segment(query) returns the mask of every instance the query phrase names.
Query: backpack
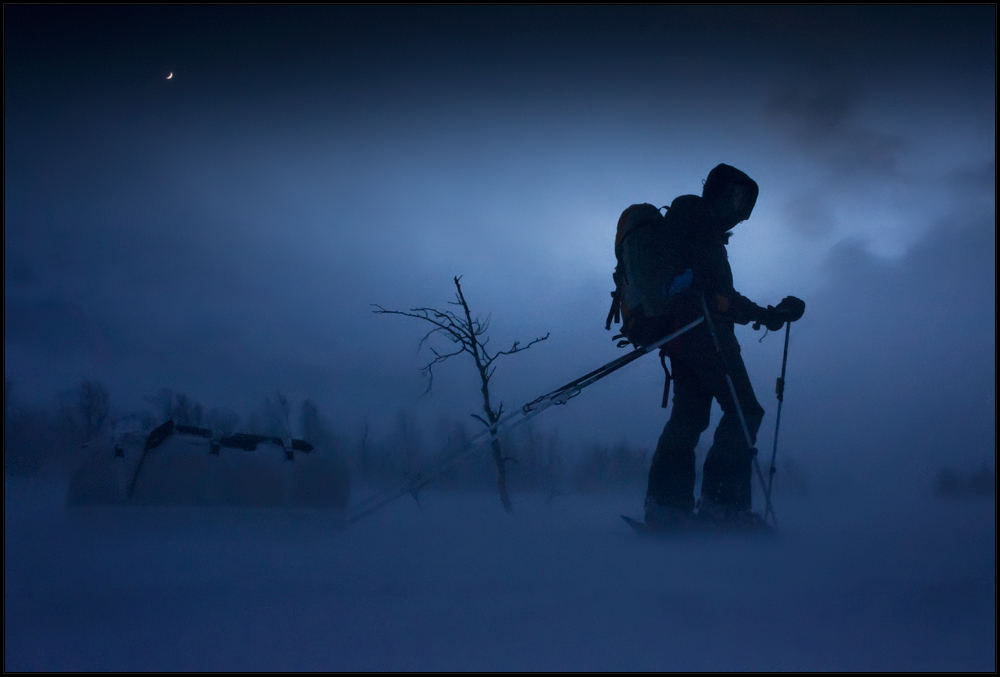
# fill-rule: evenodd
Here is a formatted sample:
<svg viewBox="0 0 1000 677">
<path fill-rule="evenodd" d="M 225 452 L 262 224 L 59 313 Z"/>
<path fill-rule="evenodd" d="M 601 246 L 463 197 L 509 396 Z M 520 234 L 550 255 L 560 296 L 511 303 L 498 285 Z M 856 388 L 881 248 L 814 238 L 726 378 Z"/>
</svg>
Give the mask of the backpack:
<svg viewBox="0 0 1000 677">
<path fill-rule="evenodd" d="M 625 210 L 618 221 L 615 248 L 617 263 L 613 277 L 616 286 L 605 328 L 610 330 L 612 322 L 622 322 L 621 332 L 613 340 L 623 339 L 617 345 L 622 348 L 629 343 L 639 346 L 649 345 L 667 334 L 675 323 L 674 310 L 692 284 L 693 273 L 687 255 L 689 236 L 697 221 L 696 213 L 702 199 L 692 195 L 677 197 L 663 215 L 651 204 L 635 204 Z"/>
</svg>

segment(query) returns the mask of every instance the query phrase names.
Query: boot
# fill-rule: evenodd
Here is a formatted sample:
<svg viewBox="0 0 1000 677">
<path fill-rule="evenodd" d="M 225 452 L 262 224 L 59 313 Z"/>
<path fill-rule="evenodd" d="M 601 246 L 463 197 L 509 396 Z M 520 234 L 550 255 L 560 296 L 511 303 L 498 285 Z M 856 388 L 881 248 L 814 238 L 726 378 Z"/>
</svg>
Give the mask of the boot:
<svg viewBox="0 0 1000 677">
<path fill-rule="evenodd" d="M 732 519 L 732 511 L 726 506 L 704 497 L 698 501 L 697 508 L 697 519 L 702 523 L 719 525 L 727 523 Z"/>
<path fill-rule="evenodd" d="M 725 530 L 748 531 L 770 531 L 771 528 L 760 514 L 749 509 L 737 510 L 733 507 L 717 503 L 709 499 L 703 497 L 698 501 L 697 518 L 700 523 L 721 528 Z"/>
<path fill-rule="evenodd" d="M 734 516 L 733 525 L 740 530 L 755 531 L 771 531 L 772 528 L 760 514 L 749 510 L 744 510 L 739 512 Z"/>
<path fill-rule="evenodd" d="M 662 505 L 654 497 L 647 497 L 644 506 L 644 520 L 646 525 L 654 529 L 670 530 L 683 529 L 691 525 L 694 517 L 692 511 L 668 505 Z"/>
</svg>

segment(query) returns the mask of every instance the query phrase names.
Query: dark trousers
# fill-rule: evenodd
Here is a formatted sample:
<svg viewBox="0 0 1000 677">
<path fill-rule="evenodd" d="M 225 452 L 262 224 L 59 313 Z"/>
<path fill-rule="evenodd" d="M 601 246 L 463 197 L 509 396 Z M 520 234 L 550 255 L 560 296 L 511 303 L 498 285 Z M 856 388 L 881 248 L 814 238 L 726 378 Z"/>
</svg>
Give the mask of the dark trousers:
<svg viewBox="0 0 1000 677">
<path fill-rule="evenodd" d="M 725 376 L 726 372 L 707 327 L 700 325 L 672 342 L 669 348 L 674 394 L 671 415 L 658 442 L 650 467 L 647 494 L 660 504 L 690 510 L 694 508 L 695 464 L 695 448 L 701 434 L 709 425 L 713 399 L 719 402 L 723 413 L 704 463 L 701 496 L 734 512 L 751 509 L 752 450 L 748 447 Z M 753 443 L 765 412 L 755 396 L 740 353 L 740 347 L 729 325 L 716 320 L 721 348 Z"/>
</svg>

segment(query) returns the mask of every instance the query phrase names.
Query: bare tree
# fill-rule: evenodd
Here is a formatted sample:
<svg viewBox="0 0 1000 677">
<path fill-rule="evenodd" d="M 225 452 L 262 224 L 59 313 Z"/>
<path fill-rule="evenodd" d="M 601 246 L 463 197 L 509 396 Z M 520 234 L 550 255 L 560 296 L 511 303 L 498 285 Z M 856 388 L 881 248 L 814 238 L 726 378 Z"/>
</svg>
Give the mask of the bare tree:
<svg viewBox="0 0 1000 677">
<path fill-rule="evenodd" d="M 109 394 L 102 384 L 85 379 L 79 386 L 76 393 L 77 405 L 81 423 L 83 442 L 88 442 L 95 438 L 103 428 L 108 418 L 109 412 Z"/>
<path fill-rule="evenodd" d="M 183 393 L 176 393 L 163 386 L 155 396 L 146 396 L 146 401 L 155 407 L 161 423 L 172 419 L 176 425 L 201 426 L 210 424 L 208 419 L 213 413 L 206 410 L 200 403 Z"/>
<path fill-rule="evenodd" d="M 241 422 L 241 416 L 236 412 L 228 408 L 214 407 L 209 410 L 205 416 L 205 425 L 216 433 L 222 435 L 229 435 L 236 431 L 240 426 Z"/>
<path fill-rule="evenodd" d="M 460 285 L 461 276 L 455 276 L 454 281 L 456 288 L 456 300 L 448 303 L 461 309 L 461 315 L 452 311 L 429 308 L 415 308 L 408 311 L 387 310 L 376 304 L 375 314 L 396 314 L 425 321 L 435 326 L 419 341 L 418 350 L 435 334 L 443 335 L 455 346 L 451 352 L 438 352 L 432 345 L 427 346 L 435 357 L 421 369 L 429 377 L 426 392 L 430 392 L 433 382 L 433 367 L 439 363 L 463 353 L 469 354 L 473 359 L 480 377 L 483 402 L 482 410 L 485 415 L 471 414 L 493 432 L 503 412 L 503 403 L 494 409 L 490 398 L 489 383 L 496 369 L 494 363 L 501 356 L 514 354 L 548 338 L 549 334 L 535 339 L 523 346 L 516 340 L 508 350 L 500 350 L 490 353 L 487 348 L 489 340 L 485 335 L 489 328 L 490 316 L 473 318 Z M 503 456 L 498 439 L 492 441 L 492 451 L 498 474 L 497 485 L 504 508 L 509 511 L 513 508 L 507 489 L 505 464 L 508 459 Z"/>
<path fill-rule="evenodd" d="M 300 422 L 300 433 L 304 439 L 316 445 L 325 440 L 325 430 L 320 419 L 318 407 L 312 399 L 307 398 L 301 403 L 299 420 Z"/>
<path fill-rule="evenodd" d="M 173 391 L 163 386 L 155 396 L 149 396 L 145 397 L 146 401 L 155 407 L 159 422 L 162 423 L 168 420 L 172 420 L 174 413 L 174 403 L 175 399 Z"/>
<path fill-rule="evenodd" d="M 394 428 L 390 436 L 390 446 L 394 458 L 398 463 L 400 469 L 406 477 L 414 476 L 419 470 L 423 433 L 414 415 L 400 408 L 396 415 Z"/>
<path fill-rule="evenodd" d="M 290 421 L 291 407 L 289 400 L 280 391 L 276 390 L 273 399 L 269 398 L 265 399 L 264 406 L 264 413 L 268 421 L 268 433 L 283 438 L 292 438 Z"/>
</svg>

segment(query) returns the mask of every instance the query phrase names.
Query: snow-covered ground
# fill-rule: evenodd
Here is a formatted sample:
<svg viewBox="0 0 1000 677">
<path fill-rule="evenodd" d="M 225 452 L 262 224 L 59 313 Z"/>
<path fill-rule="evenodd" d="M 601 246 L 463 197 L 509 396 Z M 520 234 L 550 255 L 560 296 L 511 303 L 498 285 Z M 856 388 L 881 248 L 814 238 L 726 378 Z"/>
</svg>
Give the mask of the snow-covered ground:
<svg viewBox="0 0 1000 677">
<path fill-rule="evenodd" d="M 515 514 L 505 516 L 495 496 L 423 495 L 420 508 L 407 497 L 341 533 L 333 528 L 332 512 L 321 510 L 132 507 L 66 508 L 64 481 L 5 480 L 5 670 L 987 670 L 995 670 L 995 500 L 920 500 L 887 508 L 864 498 L 776 500 L 783 536 L 769 540 L 714 536 L 654 540 L 638 538 L 617 516 L 622 512 L 637 514 L 640 497 L 515 497 Z"/>
</svg>

